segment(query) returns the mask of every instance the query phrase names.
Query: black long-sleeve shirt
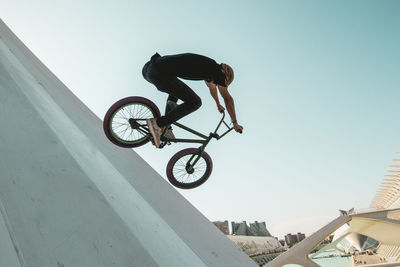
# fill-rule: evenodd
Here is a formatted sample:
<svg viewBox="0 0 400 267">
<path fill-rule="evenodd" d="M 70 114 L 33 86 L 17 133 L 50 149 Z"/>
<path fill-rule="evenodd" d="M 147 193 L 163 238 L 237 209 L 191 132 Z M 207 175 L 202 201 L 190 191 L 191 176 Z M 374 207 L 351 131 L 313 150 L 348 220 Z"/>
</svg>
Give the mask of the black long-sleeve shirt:
<svg viewBox="0 0 400 267">
<path fill-rule="evenodd" d="M 208 57 L 196 54 L 190 53 L 185 53 L 183 54 L 162 56 L 155 59 L 155 68 L 162 73 L 175 76 L 183 79 L 192 80 L 203 80 L 217 84 L 222 86 L 226 86 L 225 81 L 225 75 L 222 71 L 221 65 L 216 63 L 216 61 Z"/>
</svg>

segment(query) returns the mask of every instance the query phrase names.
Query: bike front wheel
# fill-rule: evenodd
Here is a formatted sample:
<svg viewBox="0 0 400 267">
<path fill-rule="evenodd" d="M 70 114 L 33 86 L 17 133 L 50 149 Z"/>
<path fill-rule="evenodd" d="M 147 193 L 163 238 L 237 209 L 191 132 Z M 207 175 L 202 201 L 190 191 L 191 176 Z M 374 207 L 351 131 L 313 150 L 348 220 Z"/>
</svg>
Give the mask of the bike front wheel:
<svg viewBox="0 0 400 267">
<path fill-rule="evenodd" d="M 206 182 L 210 175 L 212 171 L 213 166 L 211 158 L 204 150 L 201 154 L 201 150 L 197 148 L 189 148 L 180 151 L 173 156 L 170 160 L 167 166 L 167 176 L 169 181 L 175 186 L 182 189 L 192 189 L 201 185 Z"/>
<path fill-rule="evenodd" d="M 108 139 L 113 143 L 121 147 L 130 148 L 138 147 L 147 143 L 150 139 L 150 134 L 147 126 L 146 119 L 155 118 L 160 117 L 160 112 L 157 106 L 151 101 L 142 97 L 128 97 L 118 101 L 110 107 L 105 116 L 103 123 L 103 129 Z"/>
</svg>

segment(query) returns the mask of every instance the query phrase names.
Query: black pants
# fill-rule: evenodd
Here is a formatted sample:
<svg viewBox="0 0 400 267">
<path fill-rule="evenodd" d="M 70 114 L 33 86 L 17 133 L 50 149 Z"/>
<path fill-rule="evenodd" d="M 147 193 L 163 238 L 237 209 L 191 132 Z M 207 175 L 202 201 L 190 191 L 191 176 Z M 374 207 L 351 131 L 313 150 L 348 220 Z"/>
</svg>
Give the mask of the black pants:
<svg viewBox="0 0 400 267">
<path fill-rule="evenodd" d="M 200 107 L 202 103 L 200 97 L 188 86 L 176 77 L 162 73 L 157 70 L 157 61 L 162 60 L 162 57 L 157 53 L 152 56 L 151 60 L 144 65 L 142 72 L 144 78 L 149 82 L 155 85 L 158 90 L 169 94 L 167 102 L 171 101 L 175 103 L 180 99 L 184 102 L 171 110 L 170 105 L 167 104 L 166 109 L 165 115 L 157 119 L 157 124 L 161 127 L 167 126 L 185 116 L 196 110 Z"/>
<path fill-rule="evenodd" d="M 151 60 L 144 65 L 142 72 L 144 78 L 149 82 L 155 85 L 159 91 L 169 94 L 165 111 L 165 115 L 157 119 L 158 126 L 163 127 L 169 125 L 174 122 L 200 108 L 201 104 L 201 98 L 188 86 L 176 77 L 162 73 L 157 70 L 157 61 L 162 60 L 162 57 L 157 53 L 151 57 Z M 171 105 L 175 107 L 171 108 L 170 102 L 174 102 L 176 104 L 179 98 L 183 103 L 179 105 Z"/>
</svg>

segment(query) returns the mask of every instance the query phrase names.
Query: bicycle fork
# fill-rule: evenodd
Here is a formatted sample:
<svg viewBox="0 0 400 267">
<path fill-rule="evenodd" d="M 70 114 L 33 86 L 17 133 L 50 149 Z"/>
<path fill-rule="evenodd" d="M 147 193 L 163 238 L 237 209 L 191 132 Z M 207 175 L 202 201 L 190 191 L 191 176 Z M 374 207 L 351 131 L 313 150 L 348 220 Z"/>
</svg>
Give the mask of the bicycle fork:
<svg viewBox="0 0 400 267">
<path fill-rule="evenodd" d="M 200 152 L 197 154 L 193 154 L 188 161 L 185 168 L 188 173 L 190 174 L 194 173 L 194 168 L 196 164 L 202 156 L 206 146 L 209 143 L 210 139 L 208 139 L 206 143 L 199 148 Z M 193 159 L 194 161 L 195 162 L 191 163 Z"/>
</svg>

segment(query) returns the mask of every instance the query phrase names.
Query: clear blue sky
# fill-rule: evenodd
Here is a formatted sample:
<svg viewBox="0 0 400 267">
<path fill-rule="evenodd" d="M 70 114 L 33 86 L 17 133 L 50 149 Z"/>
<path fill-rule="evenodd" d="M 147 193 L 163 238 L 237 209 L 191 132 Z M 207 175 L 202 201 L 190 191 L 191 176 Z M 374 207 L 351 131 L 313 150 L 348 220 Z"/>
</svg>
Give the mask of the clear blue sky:
<svg viewBox="0 0 400 267">
<path fill-rule="evenodd" d="M 288 232 L 312 232 L 338 214 L 337 209 L 364 208 L 369 206 L 384 175 L 399 148 L 400 119 L 400 31 L 400 1 L 346 1 L 187 1 L 138 1 L 124 0 L 108 1 L 0 0 L 0 16 L 37 56 L 91 109 L 101 118 L 112 103 L 123 97 L 137 94 L 150 98 L 163 110 L 166 97 L 141 77 L 141 67 L 155 51 L 164 54 L 191 52 L 207 55 L 218 61 L 230 64 L 235 69 L 235 80 L 229 89 L 235 100 L 238 120 L 244 127 L 244 135 L 231 134 L 221 141 L 211 143 L 208 150 L 214 161 L 214 171 L 209 181 L 198 189 L 180 192 L 211 220 L 265 221 L 272 234 L 280 236 Z M 207 134 L 219 119 L 219 113 L 203 82 L 188 82 L 203 100 L 202 108 L 181 121 Z M 149 146 L 135 150 L 165 177 L 165 167 L 172 154 L 189 145 L 173 145 L 161 151 Z"/>
</svg>

